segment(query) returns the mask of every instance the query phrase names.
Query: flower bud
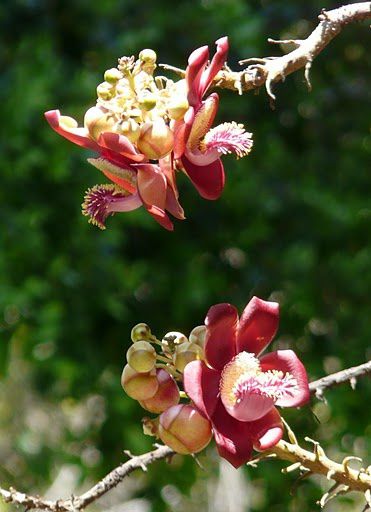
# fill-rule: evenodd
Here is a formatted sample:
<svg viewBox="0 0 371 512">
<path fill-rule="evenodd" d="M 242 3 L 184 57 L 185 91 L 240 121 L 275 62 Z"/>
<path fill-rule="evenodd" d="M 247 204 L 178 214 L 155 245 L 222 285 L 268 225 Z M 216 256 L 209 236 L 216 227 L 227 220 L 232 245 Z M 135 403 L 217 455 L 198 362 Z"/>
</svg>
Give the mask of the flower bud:
<svg viewBox="0 0 371 512">
<path fill-rule="evenodd" d="M 152 419 L 148 417 L 146 417 L 142 418 L 143 433 L 146 435 L 152 436 L 156 436 L 157 438 L 158 434 L 159 418 Z"/>
<path fill-rule="evenodd" d="M 188 341 L 187 337 L 183 334 L 179 332 L 173 331 L 167 333 L 164 337 L 161 342 L 163 352 L 166 354 L 170 354 L 174 352 L 176 347 L 180 345 L 181 344 L 188 342 Z"/>
<path fill-rule="evenodd" d="M 78 126 L 78 125 L 77 121 L 73 118 L 69 116 L 60 116 L 59 121 L 60 126 L 67 128 L 77 128 Z"/>
<path fill-rule="evenodd" d="M 107 82 L 103 82 L 97 86 L 97 94 L 98 98 L 103 99 L 101 100 L 107 101 L 113 98 L 115 94 L 114 89 L 111 84 Z"/>
<path fill-rule="evenodd" d="M 174 120 L 178 120 L 183 118 L 185 114 L 189 107 L 189 104 L 186 97 L 184 96 L 180 96 L 172 98 L 167 106 L 167 110 L 170 117 Z"/>
<path fill-rule="evenodd" d="M 91 137 L 96 140 L 98 139 L 101 133 L 108 132 L 112 131 L 115 121 L 112 115 L 108 113 L 103 112 L 99 107 L 91 107 L 85 114 L 84 120 L 84 124 L 88 131 Z"/>
<path fill-rule="evenodd" d="M 178 404 L 180 396 L 178 387 L 173 377 L 164 369 L 157 369 L 157 378 L 159 386 L 157 392 L 150 398 L 139 402 L 142 407 L 150 412 L 157 414 L 161 413 L 172 406 Z"/>
<path fill-rule="evenodd" d="M 121 72 L 116 68 L 112 68 L 110 69 L 105 71 L 104 76 L 104 80 L 110 84 L 116 84 L 123 76 Z"/>
<path fill-rule="evenodd" d="M 132 143 L 136 143 L 139 137 L 140 133 L 140 127 L 138 123 L 134 120 L 129 118 L 128 120 L 120 122 L 117 126 L 117 131 L 128 138 Z"/>
<path fill-rule="evenodd" d="M 156 360 L 156 352 L 153 346 L 147 341 L 141 340 L 132 345 L 128 350 L 126 355 L 127 361 L 131 368 L 138 372 L 149 372 L 154 368 Z"/>
<path fill-rule="evenodd" d="M 131 368 L 129 365 L 126 365 L 122 373 L 121 380 L 121 384 L 125 392 L 132 398 L 136 400 L 145 400 L 153 396 L 156 392 L 158 388 L 158 382 L 155 368 L 149 372 L 145 373 L 140 373 Z"/>
<path fill-rule="evenodd" d="M 152 110 L 156 105 L 157 101 L 156 95 L 152 93 L 148 92 L 138 96 L 138 101 L 140 106 L 143 110 L 148 111 Z"/>
<path fill-rule="evenodd" d="M 210 421 L 200 414 L 192 405 L 184 404 L 179 404 L 171 407 L 161 414 L 159 418 L 159 436 L 163 442 L 176 452 L 182 454 L 186 454 L 197 453 L 206 447 L 210 441 L 212 436 L 211 425 Z"/>
<path fill-rule="evenodd" d="M 143 49 L 139 54 L 139 60 L 141 60 L 143 62 L 153 64 L 156 62 L 157 58 L 156 52 L 154 50 L 150 49 Z"/>
<path fill-rule="evenodd" d="M 137 342 L 141 340 L 151 340 L 152 336 L 150 328 L 147 324 L 143 323 L 139 323 L 132 328 L 131 333 L 131 339 L 133 342 Z"/>
<path fill-rule="evenodd" d="M 154 121 L 144 123 L 141 128 L 141 133 L 137 145 L 139 150 L 151 160 L 156 160 L 164 157 L 173 149 L 174 138 L 172 130 L 168 127 L 162 118 L 159 118 Z"/>
<path fill-rule="evenodd" d="M 188 342 L 176 347 L 175 352 L 173 356 L 173 362 L 175 367 L 178 371 L 182 373 L 186 365 L 190 362 L 194 360 L 203 358 L 203 350 L 197 345 L 193 343 Z"/>
<path fill-rule="evenodd" d="M 196 326 L 191 332 L 189 336 L 189 341 L 196 344 L 202 348 L 203 350 L 205 346 L 205 345 L 207 329 L 205 325 L 199 325 L 201 326 Z"/>
</svg>

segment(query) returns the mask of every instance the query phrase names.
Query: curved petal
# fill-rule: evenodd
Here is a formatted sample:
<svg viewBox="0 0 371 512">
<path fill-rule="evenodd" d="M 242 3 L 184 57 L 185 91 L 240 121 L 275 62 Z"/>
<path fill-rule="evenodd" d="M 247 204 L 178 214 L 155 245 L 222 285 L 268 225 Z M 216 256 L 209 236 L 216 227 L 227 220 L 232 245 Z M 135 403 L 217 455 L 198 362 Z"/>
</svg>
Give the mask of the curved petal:
<svg viewBox="0 0 371 512">
<path fill-rule="evenodd" d="M 236 345 L 236 336 L 238 325 L 238 313 L 235 307 L 227 303 L 223 303 L 212 306 L 209 310 L 206 317 L 205 322 L 207 329 L 205 348 L 205 354 L 208 362 L 215 370 L 222 370 L 225 365 L 235 356 L 236 352 L 235 343 Z"/>
<path fill-rule="evenodd" d="M 223 37 L 216 40 L 217 50 L 210 64 L 203 73 L 201 78 L 200 87 L 200 94 L 202 98 L 208 88 L 211 84 L 213 80 L 216 75 L 221 69 L 225 63 L 227 58 L 229 46 L 228 37 Z"/>
<path fill-rule="evenodd" d="M 271 411 L 262 418 L 256 421 L 249 423 L 249 429 L 255 449 L 261 451 L 266 450 L 276 445 L 281 439 L 283 435 L 283 426 L 281 418 L 276 408 L 272 408 Z"/>
<path fill-rule="evenodd" d="M 261 367 L 263 371 L 274 370 L 278 370 L 284 373 L 288 372 L 297 380 L 298 387 L 293 396 L 286 395 L 276 401 L 276 405 L 286 407 L 296 407 L 301 406 L 308 402 L 310 395 L 307 374 L 304 366 L 292 350 L 277 350 L 279 351 L 269 353 L 261 357 L 260 360 Z"/>
<path fill-rule="evenodd" d="M 173 228 L 173 224 L 167 215 L 164 210 L 161 209 L 154 205 L 148 205 L 144 203 L 143 203 L 145 208 L 152 217 L 163 227 L 169 231 L 173 231 L 174 227 Z"/>
<path fill-rule="evenodd" d="M 98 141 L 99 145 L 106 148 L 127 158 L 133 162 L 142 162 L 146 157 L 142 154 L 137 152 L 135 148 L 128 138 L 122 135 L 116 133 L 110 132 L 103 132 L 99 137 Z"/>
<path fill-rule="evenodd" d="M 220 157 L 208 165 L 201 166 L 191 163 L 187 157 L 183 155 L 181 161 L 184 167 L 186 173 L 201 196 L 206 199 L 213 200 L 218 199 L 220 196 L 224 187 L 225 181 L 224 169 Z"/>
<path fill-rule="evenodd" d="M 218 401 L 219 387 L 220 373 L 212 368 L 208 368 L 203 361 L 196 360 L 187 364 L 184 370 L 183 380 L 184 384 L 184 389 L 199 411 L 207 417 L 210 418 L 214 412 Z"/>
<path fill-rule="evenodd" d="M 67 124 L 63 123 L 63 116 L 61 116 L 59 110 L 53 110 L 47 111 L 44 115 L 47 121 L 54 131 L 68 140 L 78 145 L 95 151 L 99 151 L 99 145 L 89 137 L 88 132 L 85 128 L 79 127 L 71 127 Z"/>
<path fill-rule="evenodd" d="M 154 205 L 163 210 L 165 209 L 166 195 L 166 178 L 156 165 L 150 164 L 139 164 L 134 167 L 138 171 L 137 183 L 139 193 L 144 203 L 148 205 Z"/>
<path fill-rule="evenodd" d="M 256 354 L 258 355 L 270 342 L 277 332 L 279 320 L 279 307 L 278 303 L 265 301 L 254 296 L 247 305 L 240 319 L 237 342 L 237 353 L 244 351 Z"/>
<path fill-rule="evenodd" d="M 188 64 L 185 77 L 187 85 L 188 91 L 188 101 L 191 106 L 197 107 L 201 100 L 202 94 L 200 88 L 200 83 L 202 75 L 208 61 L 209 55 L 209 50 L 207 46 L 204 46 L 199 48 L 192 52 L 188 60 Z"/>
<path fill-rule="evenodd" d="M 166 177 L 167 187 L 165 209 L 169 212 L 175 217 L 181 220 L 185 220 L 184 211 L 178 200 L 179 196 L 175 178 L 175 173 L 173 163 L 173 159 L 169 156 L 159 160 L 159 163 L 161 171 Z"/>
<path fill-rule="evenodd" d="M 213 432 L 219 454 L 236 468 L 247 462 L 251 458 L 253 443 L 249 430 L 249 423 L 240 422 L 229 415 L 220 401 L 219 401 L 212 419 Z"/>
</svg>

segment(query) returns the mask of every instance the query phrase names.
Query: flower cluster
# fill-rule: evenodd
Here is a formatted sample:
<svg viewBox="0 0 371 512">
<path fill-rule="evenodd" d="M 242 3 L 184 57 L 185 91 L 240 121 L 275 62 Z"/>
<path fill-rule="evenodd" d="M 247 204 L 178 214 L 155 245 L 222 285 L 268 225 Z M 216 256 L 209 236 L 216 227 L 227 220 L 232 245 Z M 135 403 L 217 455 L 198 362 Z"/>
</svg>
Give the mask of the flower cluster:
<svg viewBox="0 0 371 512">
<path fill-rule="evenodd" d="M 104 74 L 104 80 L 97 88 L 97 103 L 85 113 L 83 128 L 74 119 L 60 114 L 59 110 L 52 110 L 45 113 L 46 119 L 55 131 L 72 142 L 96 152 L 98 157 L 87 160 L 110 180 L 110 184 L 97 185 L 87 191 L 83 205 L 83 213 L 94 224 L 103 229 L 108 216 L 118 212 L 130 211 L 142 206 L 166 229 L 173 230 L 173 225 L 166 212 L 181 220 L 185 218 L 183 210 L 179 202 L 176 181 L 176 172 L 181 171 L 188 176 L 202 197 L 209 199 L 219 198 L 224 186 L 224 172 L 220 156 L 231 152 L 240 157 L 247 155 L 252 147 L 251 134 L 246 132 L 243 126 L 234 122 L 224 124 L 211 128 L 217 112 L 219 99 L 215 92 L 204 98 L 215 77 L 225 64 L 228 51 L 228 38 L 218 39 L 216 53 L 210 63 L 208 47 L 199 48 L 191 54 L 184 79 L 174 81 L 162 76 L 155 76 L 157 56 L 153 50 L 147 49 L 141 51 L 136 61 L 134 57 L 120 57 L 117 68 L 108 69 Z"/>
<path fill-rule="evenodd" d="M 157 436 L 175 451 L 184 454 L 198 452 L 206 446 L 213 435 L 220 455 L 237 468 L 250 459 L 253 449 L 266 450 L 277 444 L 283 434 L 282 420 L 276 406 L 295 407 L 304 405 L 309 399 L 308 379 L 305 368 L 292 350 L 278 350 L 264 355 L 260 355 L 273 338 L 278 328 L 279 304 L 253 297 L 247 305 L 240 319 L 235 307 L 229 304 L 218 304 L 211 307 L 206 317 L 205 325 L 196 327 L 191 333 L 189 339 L 177 332 L 168 333 L 161 342 L 155 338 L 145 324 L 140 324 L 132 330 L 133 344 L 127 352 L 128 365 L 124 369 L 122 376 L 122 385 L 127 394 L 138 401 L 148 411 L 159 415 L 156 419 L 144 418 L 144 433 Z M 156 352 L 153 343 L 161 347 L 160 353 Z M 180 398 L 187 400 L 180 404 Z M 184 391 L 179 391 L 179 386 L 183 387 Z"/>
</svg>

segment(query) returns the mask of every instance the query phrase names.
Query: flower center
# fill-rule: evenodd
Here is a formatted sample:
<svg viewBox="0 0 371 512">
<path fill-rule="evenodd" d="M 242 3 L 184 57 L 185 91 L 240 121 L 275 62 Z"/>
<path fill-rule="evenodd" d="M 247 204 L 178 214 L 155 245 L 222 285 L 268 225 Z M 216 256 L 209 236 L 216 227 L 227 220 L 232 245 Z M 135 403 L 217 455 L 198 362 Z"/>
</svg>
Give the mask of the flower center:
<svg viewBox="0 0 371 512">
<path fill-rule="evenodd" d="M 262 417 L 267 414 L 277 400 L 287 395 L 292 396 L 298 388 L 297 380 L 289 373 L 284 374 L 282 371 L 276 370 L 263 371 L 259 361 L 254 354 L 246 352 L 241 352 L 236 356 L 224 367 L 221 378 L 220 385 L 220 395 L 223 404 L 230 415 L 241 421 L 254 421 Z"/>
</svg>

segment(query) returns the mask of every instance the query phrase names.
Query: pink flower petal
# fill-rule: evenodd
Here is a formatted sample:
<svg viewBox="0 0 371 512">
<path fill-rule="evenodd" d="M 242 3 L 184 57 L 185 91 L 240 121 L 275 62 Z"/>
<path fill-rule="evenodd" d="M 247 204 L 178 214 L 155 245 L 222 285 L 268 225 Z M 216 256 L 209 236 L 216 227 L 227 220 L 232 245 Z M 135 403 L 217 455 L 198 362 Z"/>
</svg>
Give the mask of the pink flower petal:
<svg viewBox="0 0 371 512">
<path fill-rule="evenodd" d="M 47 111 L 44 115 L 50 126 L 59 134 L 68 140 L 78 145 L 95 151 L 99 151 L 99 145 L 89 137 L 88 132 L 85 128 L 79 127 L 74 128 L 66 126 L 63 126 L 63 121 L 61 124 L 61 116 L 59 110 L 50 110 L 52 111 Z"/>
<path fill-rule="evenodd" d="M 165 209 L 169 212 L 175 217 L 181 220 L 185 220 L 184 211 L 178 200 L 179 195 L 176 183 L 174 167 L 172 158 L 169 156 L 159 160 L 160 169 L 166 178 L 167 186 L 166 198 Z"/>
<path fill-rule="evenodd" d="M 220 373 L 214 369 L 208 368 L 204 362 L 196 360 L 187 364 L 184 370 L 184 389 L 199 411 L 207 417 L 210 418 L 214 412 L 218 401 L 219 387 Z"/>
<path fill-rule="evenodd" d="M 201 166 L 191 163 L 187 157 L 183 155 L 181 159 L 185 171 L 201 196 L 206 199 L 213 200 L 218 199 L 220 196 L 224 187 L 225 179 L 223 164 L 219 158 L 218 158 L 213 162 L 208 165 Z"/>
<path fill-rule="evenodd" d="M 246 393 L 244 397 L 240 401 L 233 405 L 224 404 L 228 413 L 236 419 L 243 422 L 253 422 L 265 416 L 272 408 L 274 404 L 274 400 L 267 396 L 261 394 L 251 393 Z"/>
<path fill-rule="evenodd" d="M 137 184 L 139 193 L 144 203 L 148 205 L 154 205 L 163 210 L 165 209 L 166 193 L 166 178 L 160 170 L 159 167 L 153 164 L 139 164 L 134 167 L 138 170 Z"/>
<path fill-rule="evenodd" d="M 179 120 L 175 122 L 173 127 L 174 135 L 174 142 L 173 151 L 175 159 L 179 159 L 183 155 L 185 151 L 186 145 L 192 126 L 193 121 L 195 116 L 195 109 L 190 106 L 185 115 L 183 120 Z"/>
<path fill-rule="evenodd" d="M 214 436 L 219 454 L 236 468 L 247 462 L 251 458 L 253 443 L 249 430 L 249 423 L 238 421 L 228 414 L 219 400 L 212 421 Z"/>
<path fill-rule="evenodd" d="M 247 305 L 240 319 L 237 343 L 237 352 L 246 351 L 258 355 L 271 341 L 277 332 L 279 319 L 279 307 L 278 303 L 265 301 L 254 296 Z"/>
<path fill-rule="evenodd" d="M 249 423 L 249 429 L 254 445 L 254 449 L 262 451 L 268 449 L 276 445 L 281 439 L 283 435 L 283 427 L 281 418 L 276 408 L 272 408 L 271 411 L 262 418 L 256 421 Z"/>
<path fill-rule="evenodd" d="M 205 352 L 208 363 L 216 370 L 222 370 L 225 365 L 236 355 L 236 336 L 238 325 L 238 313 L 235 307 L 227 303 L 223 303 L 212 306 L 209 310 L 206 317 L 205 322 L 207 329 Z"/>
<path fill-rule="evenodd" d="M 197 108 L 200 102 L 202 97 L 202 93 L 200 89 L 200 81 L 209 57 L 209 50 L 207 46 L 204 46 L 199 48 L 192 52 L 188 60 L 188 65 L 186 70 L 186 74 L 185 78 L 187 83 L 188 91 L 188 101 L 191 106 L 195 106 Z"/>
<path fill-rule="evenodd" d="M 163 227 L 169 231 L 173 231 L 174 227 L 173 224 L 164 210 L 161 209 L 154 205 L 148 205 L 144 203 L 144 206 L 150 215 Z"/>
<path fill-rule="evenodd" d="M 213 80 L 216 75 L 221 69 L 225 63 L 227 58 L 229 45 L 228 42 L 228 37 L 222 37 L 216 41 L 217 49 L 210 64 L 203 73 L 201 79 L 200 85 L 200 89 L 201 97 L 203 96 L 208 88 L 211 84 Z"/>
<path fill-rule="evenodd" d="M 288 372 L 297 380 L 298 388 L 293 396 L 287 395 L 277 400 L 276 405 L 286 407 L 297 407 L 306 404 L 310 397 L 307 374 L 304 366 L 292 350 L 277 350 L 279 351 L 268 353 L 260 358 L 261 367 L 263 371 L 274 370 L 278 370 L 284 373 Z"/>
<path fill-rule="evenodd" d="M 122 155 L 128 159 L 133 162 L 142 162 L 146 157 L 142 154 L 137 152 L 135 148 L 128 138 L 122 135 L 115 133 L 109 132 L 105 132 L 100 135 L 99 140 L 99 145 L 104 147 L 114 152 Z"/>
</svg>

